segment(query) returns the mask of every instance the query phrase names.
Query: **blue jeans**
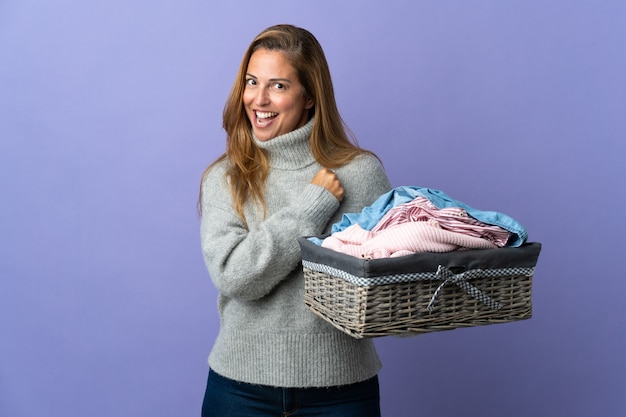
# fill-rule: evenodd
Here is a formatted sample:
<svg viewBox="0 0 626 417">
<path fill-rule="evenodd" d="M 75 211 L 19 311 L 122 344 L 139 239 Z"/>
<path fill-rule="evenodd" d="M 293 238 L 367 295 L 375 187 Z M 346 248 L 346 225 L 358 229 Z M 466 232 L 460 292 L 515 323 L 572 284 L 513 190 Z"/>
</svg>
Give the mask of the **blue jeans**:
<svg viewBox="0 0 626 417">
<path fill-rule="evenodd" d="M 379 388 L 377 377 L 358 383 L 343 386 L 323 388 L 283 388 L 243 383 L 226 378 L 210 370 L 202 410 L 202 417 L 262 417 L 266 416 L 279 417 L 295 416 L 356 417 L 380 417 Z"/>
</svg>

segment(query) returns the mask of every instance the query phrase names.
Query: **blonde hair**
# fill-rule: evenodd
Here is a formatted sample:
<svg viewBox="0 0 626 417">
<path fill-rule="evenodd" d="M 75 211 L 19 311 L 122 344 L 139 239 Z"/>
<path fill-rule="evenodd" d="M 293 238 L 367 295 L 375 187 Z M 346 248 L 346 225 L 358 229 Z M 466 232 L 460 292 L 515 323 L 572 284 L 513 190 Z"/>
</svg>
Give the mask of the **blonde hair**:
<svg viewBox="0 0 626 417">
<path fill-rule="evenodd" d="M 213 166 L 220 161 L 227 159 L 229 163 L 227 174 L 236 213 L 245 223 L 244 206 L 247 200 L 251 199 L 261 206 L 265 213 L 264 186 L 269 170 L 268 159 L 263 150 L 256 146 L 252 138 L 251 125 L 244 108 L 243 99 L 248 64 L 253 53 L 259 49 L 282 52 L 294 68 L 307 97 L 313 98 L 314 105 L 309 112 L 309 119 L 314 118 L 310 142 L 311 153 L 320 165 L 332 169 L 346 164 L 361 153 L 372 153 L 359 147 L 355 138 L 343 121 L 337 107 L 329 67 L 322 48 L 316 38 L 307 30 L 291 25 L 275 25 L 264 30 L 251 43 L 245 53 L 223 111 L 223 127 L 227 135 L 226 152 L 204 170 L 202 180 Z M 197 207 L 201 210 L 202 190 Z"/>
</svg>

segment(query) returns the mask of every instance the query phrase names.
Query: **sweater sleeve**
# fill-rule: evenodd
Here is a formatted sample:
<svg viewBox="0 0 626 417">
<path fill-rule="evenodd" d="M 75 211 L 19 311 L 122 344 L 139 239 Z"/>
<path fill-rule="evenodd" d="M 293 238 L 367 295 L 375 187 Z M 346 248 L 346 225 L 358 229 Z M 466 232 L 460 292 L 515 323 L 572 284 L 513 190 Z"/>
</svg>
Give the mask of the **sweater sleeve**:
<svg viewBox="0 0 626 417">
<path fill-rule="evenodd" d="M 210 275 L 217 289 L 225 296 L 246 300 L 258 299 L 266 295 L 292 271 L 297 267 L 301 259 L 297 240 L 299 236 L 320 234 L 340 204 L 333 195 L 322 187 L 308 184 L 303 187 L 298 198 L 294 199 L 291 203 L 273 212 L 248 230 L 234 210 L 227 182 L 224 178 L 224 170 L 216 165 L 203 181 L 203 192 L 201 230 L 201 244 L 204 258 Z"/>
</svg>

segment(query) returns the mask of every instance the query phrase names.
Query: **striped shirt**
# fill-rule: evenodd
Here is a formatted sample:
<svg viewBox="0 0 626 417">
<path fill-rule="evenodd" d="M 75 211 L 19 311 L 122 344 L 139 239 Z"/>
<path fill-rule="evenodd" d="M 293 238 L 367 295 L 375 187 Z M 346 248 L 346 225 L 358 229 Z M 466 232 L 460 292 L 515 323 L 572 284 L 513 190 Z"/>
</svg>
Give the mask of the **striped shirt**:
<svg viewBox="0 0 626 417">
<path fill-rule="evenodd" d="M 376 232 L 393 227 L 406 222 L 429 222 L 434 223 L 442 229 L 485 239 L 500 247 L 505 246 L 510 236 L 510 232 L 498 226 L 487 224 L 479 221 L 468 215 L 464 209 L 455 207 L 439 209 L 435 206 L 425 197 L 416 197 L 414 200 L 397 206 L 389 210 L 374 227 L 371 231 Z"/>
<path fill-rule="evenodd" d="M 465 209 L 454 207 L 439 209 L 425 197 L 417 197 L 411 201 L 391 208 L 370 231 L 363 229 L 358 223 L 332 234 L 323 240 L 322 246 L 346 254 L 367 259 L 372 259 L 403 256 L 421 252 L 446 252 L 463 249 L 487 249 L 505 246 L 510 236 L 510 232 L 498 226 L 483 223 L 468 215 Z"/>
</svg>

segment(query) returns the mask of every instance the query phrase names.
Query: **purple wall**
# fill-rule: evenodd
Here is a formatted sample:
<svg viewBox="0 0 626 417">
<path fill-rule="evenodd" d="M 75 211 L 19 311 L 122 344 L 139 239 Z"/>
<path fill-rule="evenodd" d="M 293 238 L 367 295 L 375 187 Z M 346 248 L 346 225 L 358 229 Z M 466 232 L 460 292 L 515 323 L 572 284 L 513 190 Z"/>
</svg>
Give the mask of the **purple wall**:
<svg viewBox="0 0 626 417">
<path fill-rule="evenodd" d="M 4 0 L 0 5 L 0 416 L 191 416 L 198 415 L 207 371 L 206 359 L 218 326 L 215 310 L 216 294 L 201 259 L 195 206 L 199 177 L 204 167 L 222 151 L 221 109 L 246 45 L 257 32 L 274 23 L 291 22 L 315 32 L 327 52 L 342 114 L 361 142 L 381 156 L 394 185 L 417 185 L 440 189 L 478 208 L 502 211 L 518 219 L 544 247 L 535 275 L 532 320 L 404 338 L 377 339 L 384 366 L 381 376 L 383 413 L 388 416 L 625 416 L 626 354 L 623 260 L 626 115 L 626 1 L 467 1 L 309 2 L 226 2 L 218 7 L 202 1 L 111 0 L 107 2 Z"/>
</svg>

